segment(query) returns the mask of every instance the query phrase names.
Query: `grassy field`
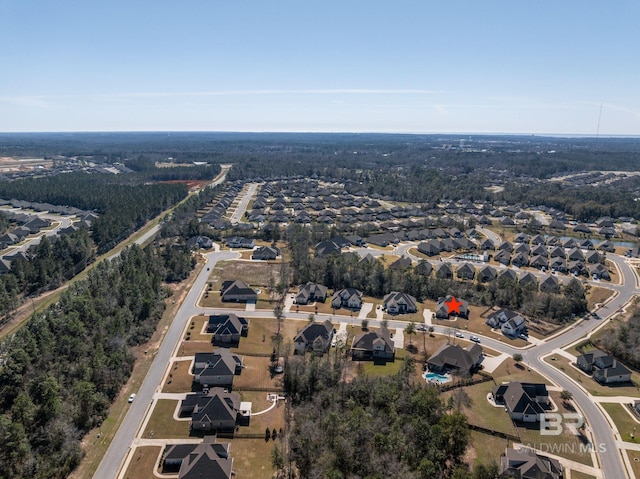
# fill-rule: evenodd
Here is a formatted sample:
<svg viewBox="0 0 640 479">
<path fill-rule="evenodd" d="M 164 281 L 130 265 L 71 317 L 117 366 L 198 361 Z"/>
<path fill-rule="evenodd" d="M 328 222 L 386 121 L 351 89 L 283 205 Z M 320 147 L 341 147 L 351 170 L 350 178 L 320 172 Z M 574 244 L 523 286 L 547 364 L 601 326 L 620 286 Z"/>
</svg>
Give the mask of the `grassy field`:
<svg viewBox="0 0 640 479">
<path fill-rule="evenodd" d="M 274 392 L 283 390 L 282 380 L 284 375 L 270 375 L 270 367 L 271 363 L 269 357 L 243 356 L 244 367 L 240 375 L 234 377 L 234 390 L 239 391 L 246 388 L 268 388 Z"/>
<path fill-rule="evenodd" d="M 124 476 L 125 479 L 154 479 L 153 471 L 156 466 L 162 448 L 157 446 L 136 447 L 137 448 Z"/>
<path fill-rule="evenodd" d="M 613 295 L 614 291 L 610 289 L 591 285 L 588 294 L 586 295 L 587 299 L 587 307 L 589 311 L 593 310 L 598 303 L 603 303 Z"/>
<path fill-rule="evenodd" d="M 269 411 L 263 414 L 252 416 L 248 427 L 240 427 L 238 433 L 243 434 L 263 434 L 266 428 L 279 430 L 284 427 L 284 415 L 285 405 L 283 401 L 278 401 L 277 405 Z M 241 392 L 242 400 L 252 402 L 252 413 L 260 412 L 270 407 L 272 403 L 266 401 L 266 392 Z"/>
<path fill-rule="evenodd" d="M 493 462 L 499 463 L 499 456 L 504 453 L 506 447 L 510 445 L 508 440 L 488 434 L 471 430 L 469 433 L 469 444 L 463 461 L 468 464 L 470 468 L 477 464 L 490 464 Z"/>
<path fill-rule="evenodd" d="M 606 411 L 615 425 L 623 441 L 634 443 L 640 443 L 640 438 L 634 436 L 637 434 L 640 435 L 640 423 L 636 418 L 631 415 L 626 406 L 618 403 L 601 403 L 601 405 Z M 629 399 L 630 403 L 633 399 Z"/>
<path fill-rule="evenodd" d="M 570 472 L 570 478 L 573 479 L 597 479 L 595 476 L 578 471 L 572 470 Z"/>
<path fill-rule="evenodd" d="M 179 393 L 192 392 L 193 375 L 190 374 L 190 369 L 193 361 L 175 361 L 172 366 L 172 368 L 163 387 L 162 392 L 169 393 Z"/>
<path fill-rule="evenodd" d="M 213 335 L 210 333 L 206 333 L 206 325 L 208 322 L 208 316 L 204 315 L 199 315 L 191 318 L 190 325 L 185 334 L 190 336 L 190 340 L 195 341 L 211 341 Z"/>
<path fill-rule="evenodd" d="M 142 436 L 143 438 L 152 439 L 190 438 L 190 421 L 177 421 L 173 419 L 173 415 L 180 401 L 164 399 L 159 399 L 156 403 L 150 419 Z"/>
<path fill-rule="evenodd" d="M 234 439 L 230 441 L 221 439 L 221 442 L 231 442 L 231 455 L 233 458 L 233 469 L 237 478 L 266 479 L 272 479 L 273 475 L 273 468 L 271 464 L 271 454 L 274 447 L 281 444 L 280 440 L 266 442 L 262 439 Z"/>
<path fill-rule="evenodd" d="M 630 460 L 634 477 L 639 478 L 640 476 L 640 451 L 636 451 L 628 450 L 626 452 Z"/>
<path fill-rule="evenodd" d="M 569 360 L 561 356 L 550 356 L 544 359 L 548 363 L 559 369 L 587 389 L 592 394 L 596 396 L 637 396 L 639 390 L 637 386 L 627 383 L 620 385 L 602 385 L 590 377 L 580 371 L 575 367 L 571 365 Z M 640 374 L 633 372 L 632 377 L 633 384 L 640 384 Z"/>
</svg>

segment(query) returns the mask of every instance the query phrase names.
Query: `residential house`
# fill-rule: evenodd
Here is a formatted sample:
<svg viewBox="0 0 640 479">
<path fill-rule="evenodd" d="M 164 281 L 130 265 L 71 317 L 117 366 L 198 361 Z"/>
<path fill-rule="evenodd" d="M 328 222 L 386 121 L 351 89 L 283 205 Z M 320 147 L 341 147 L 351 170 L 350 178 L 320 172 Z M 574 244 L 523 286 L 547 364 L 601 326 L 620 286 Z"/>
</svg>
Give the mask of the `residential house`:
<svg viewBox="0 0 640 479">
<path fill-rule="evenodd" d="M 542 256 L 538 255 L 536 256 L 535 256 L 529 261 L 529 265 L 536 268 L 540 269 L 544 268 L 548 268 L 548 260 L 546 256 Z"/>
<path fill-rule="evenodd" d="M 586 262 L 592 264 L 601 263 L 602 259 L 602 257 L 598 252 L 594 250 L 589 250 L 585 256 L 585 258 Z"/>
<path fill-rule="evenodd" d="M 216 315 L 210 315 L 207 327 L 207 333 L 213 333 L 212 344 L 222 345 L 238 344 L 241 336 L 247 336 L 248 332 L 249 324 L 248 320 L 231 313 L 230 314 Z"/>
<path fill-rule="evenodd" d="M 327 352 L 330 346 L 334 333 L 334 329 L 332 324 L 328 319 L 321 323 L 313 322 L 308 324 L 301 330 L 297 334 L 294 339 L 294 354 L 304 354 L 310 351 L 321 354 Z"/>
<path fill-rule="evenodd" d="M 232 475 L 233 460 L 230 455 L 231 443 L 217 443 L 215 436 L 205 436 L 201 443 L 187 444 L 166 444 L 162 457 L 162 474 L 173 474 L 178 473 L 177 479 L 199 479 L 203 478 L 212 479 L 231 479 Z"/>
<path fill-rule="evenodd" d="M 242 237 L 235 236 L 226 239 L 226 243 L 229 248 L 254 249 L 255 245 L 255 240 Z"/>
<path fill-rule="evenodd" d="M 475 270 L 474 266 L 469 263 L 465 263 L 457 267 L 456 274 L 459 279 L 473 280 L 475 276 Z"/>
<path fill-rule="evenodd" d="M 23 225 L 29 229 L 32 234 L 38 233 L 41 229 L 49 227 L 52 223 L 50 221 L 36 216 L 28 222 Z"/>
<path fill-rule="evenodd" d="M 434 256 L 440 254 L 441 248 L 437 245 L 435 241 L 431 240 L 427 242 L 423 242 L 418 245 L 418 251 L 428 256 Z"/>
<path fill-rule="evenodd" d="M 463 374 L 473 374 L 478 368 L 483 358 L 483 352 L 481 347 L 478 343 L 473 343 L 464 348 L 457 344 L 444 344 L 432 355 L 428 358 L 427 363 L 430 371 L 438 373 L 452 371 L 454 370 Z"/>
<path fill-rule="evenodd" d="M 527 254 L 520 252 L 519 252 L 515 254 L 514 255 L 511 261 L 512 264 L 517 267 L 524 267 L 529 265 L 529 258 Z"/>
<path fill-rule="evenodd" d="M 577 248 L 572 248 L 568 253 L 567 255 L 567 259 L 571 261 L 584 261 L 585 259 L 584 255 L 582 252 L 582 250 L 576 247 Z"/>
<path fill-rule="evenodd" d="M 481 242 L 479 246 L 481 250 L 482 249 L 487 250 L 491 250 L 491 251 L 495 250 L 495 246 L 494 242 L 491 239 L 487 238 Z"/>
<path fill-rule="evenodd" d="M 435 265 L 435 274 L 438 279 L 452 279 L 453 275 L 453 272 L 450 264 L 442 262 Z"/>
<path fill-rule="evenodd" d="M 507 309 L 500 309 L 492 313 L 486 318 L 486 324 L 493 328 L 500 328 L 503 333 L 508 336 L 516 336 L 525 330 L 525 318 L 517 312 Z"/>
<path fill-rule="evenodd" d="M 509 265 L 511 261 L 511 256 L 509 252 L 504 250 L 499 250 L 494 256 L 494 260 L 499 263 L 505 266 Z"/>
<path fill-rule="evenodd" d="M 506 448 L 505 454 L 500 458 L 499 477 L 506 479 L 514 478 L 529 479 L 563 479 L 563 467 L 558 460 L 537 453 L 535 450 L 521 447 L 517 449 L 510 448 Z"/>
<path fill-rule="evenodd" d="M 531 251 L 531 255 L 535 256 L 538 255 L 545 256 L 545 258 L 548 254 L 548 251 L 546 247 L 542 244 L 538 244 L 533 247 Z"/>
<path fill-rule="evenodd" d="M 256 302 L 258 297 L 257 293 L 245 283 L 239 280 L 229 280 L 223 282 L 221 289 L 221 299 L 225 302 Z"/>
<path fill-rule="evenodd" d="M 595 380 L 603 384 L 610 384 L 623 383 L 631 381 L 631 371 L 613 357 L 599 350 L 598 350 L 579 356 L 576 361 L 578 366 L 585 372 L 591 372 Z"/>
<path fill-rule="evenodd" d="M 329 240 L 330 241 L 325 241 L 318 243 L 315 247 L 315 256 L 318 257 L 327 256 L 335 254 L 341 254 L 342 249 L 339 245 L 334 242 Z"/>
<path fill-rule="evenodd" d="M 411 266 L 412 262 L 410 258 L 406 257 L 403 256 L 389 265 L 389 269 L 396 270 L 400 271 L 405 270 Z"/>
<path fill-rule="evenodd" d="M 537 288 L 538 284 L 538 281 L 535 275 L 534 275 L 530 272 L 524 272 L 520 274 L 519 279 L 519 284 L 523 286 L 532 285 Z"/>
<path fill-rule="evenodd" d="M 295 298 L 295 303 L 299 305 L 306 305 L 310 303 L 317 302 L 323 302 L 326 300 L 327 292 L 327 287 L 323 285 L 315 283 L 309 282 L 304 285 L 300 286 L 299 291 Z"/>
<path fill-rule="evenodd" d="M 557 277 L 552 275 L 547 275 L 541 282 L 539 288 L 541 292 L 550 293 L 558 293 L 560 289 L 559 281 Z"/>
<path fill-rule="evenodd" d="M 545 384 L 537 383 L 522 383 L 518 381 L 515 381 L 495 386 L 492 391 L 493 398 L 496 404 L 504 404 L 505 408 L 512 419 L 516 421 L 529 422 L 536 422 L 540 421 L 542 415 L 551 409 L 548 392 Z"/>
<path fill-rule="evenodd" d="M 422 260 L 414 268 L 414 272 L 420 274 L 424 276 L 430 276 L 433 270 L 433 266 L 430 262 Z"/>
<path fill-rule="evenodd" d="M 378 360 L 393 361 L 395 357 L 395 347 L 388 329 L 383 327 L 377 330 L 364 332 L 354 337 L 350 350 L 350 353 L 353 360 Z"/>
<path fill-rule="evenodd" d="M 187 394 L 185 399 L 181 402 L 179 413 L 181 417 L 191 417 L 191 428 L 195 431 L 203 431 L 233 435 L 236 426 L 246 422 L 247 417 L 241 413 L 241 407 L 240 396 L 235 393 L 228 392 L 221 388 L 212 388 L 206 393 L 201 393 Z"/>
<path fill-rule="evenodd" d="M 457 298 L 456 297 L 456 302 L 458 302 L 458 311 L 451 311 L 451 308 L 453 296 L 450 295 L 445 297 L 438 300 L 436 307 L 436 319 L 447 319 L 451 316 L 455 316 L 460 317 L 467 319 L 469 314 L 468 303 L 467 301 Z"/>
<path fill-rule="evenodd" d="M 615 244 L 608 240 L 603 242 L 598 246 L 598 250 L 612 253 L 615 252 Z"/>
<path fill-rule="evenodd" d="M 500 280 L 504 280 L 516 282 L 517 280 L 517 275 L 515 271 L 511 269 L 502 269 L 498 274 L 497 279 Z"/>
<path fill-rule="evenodd" d="M 497 273 L 496 269 L 491 266 L 485 265 L 479 269 L 478 274 L 478 279 L 482 282 L 490 282 L 496 279 Z"/>
<path fill-rule="evenodd" d="M 271 246 L 260 246 L 253 251 L 252 258 L 254 260 L 261 260 L 265 261 L 270 260 L 275 260 L 280 254 L 279 248 Z"/>
<path fill-rule="evenodd" d="M 205 388 L 212 387 L 216 387 L 231 388 L 235 375 L 240 375 L 243 367 L 243 361 L 241 356 L 234 354 L 223 348 L 215 352 L 197 353 L 195 355 L 193 371 L 194 377 L 194 382 Z"/>
<path fill-rule="evenodd" d="M 209 249 L 214 245 L 211 239 L 205 236 L 198 235 L 192 237 L 187 240 L 187 245 L 193 248 L 198 248 Z"/>
<path fill-rule="evenodd" d="M 555 257 L 566 258 L 566 256 L 565 252 L 563 248 L 559 246 L 555 246 L 550 249 L 549 253 L 549 257 L 553 258 Z"/>
<path fill-rule="evenodd" d="M 500 251 L 505 251 L 509 253 L 512 253 L 513 251 L 513 246 L 510 242 L 506 241 L 504 241 L 496 248 Z"/>
<path fill-rule="evenodd" d="M 564 258 L 560 258 L 556 257 L 557 258 L 554 258 L 550 261 L 549 266 L 552 271 L 557 271 L 562 273 L 566 273 L 568 269 L 566 260 Z"/>
<path fill-rule="evenodd" d="M 335 292 L 332 298 L 332 308 L 338 309 L 342 307 L 353 310 L 359 310 L 362 306 L 362 292 L 353 288 L 345 288 Z"/>
<path fill-rule="evenodd" d="M 417 312 L 417 303 L 416 298 L 408 294 L 400 292 L 391 292 L 384 297 L 383 302 L 383 309 L 387 311 L 390 314 L 408 314 Z"/>
<path fill-rule="evenodd" d="M 591 264 L 588 266 L 589 272 L 593 279 L 597 279 L 610 280 L 610 275 L 608 270 L 603 264 L 600 263 L 596 264 Z"/>
</svg>

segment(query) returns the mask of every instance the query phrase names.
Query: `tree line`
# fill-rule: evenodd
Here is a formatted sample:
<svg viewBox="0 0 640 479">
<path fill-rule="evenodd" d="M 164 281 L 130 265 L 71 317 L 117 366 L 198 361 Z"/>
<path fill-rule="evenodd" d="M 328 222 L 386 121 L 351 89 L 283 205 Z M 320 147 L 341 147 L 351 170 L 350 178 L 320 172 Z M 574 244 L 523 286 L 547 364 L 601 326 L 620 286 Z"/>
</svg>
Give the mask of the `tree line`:
<svg viewBox="0 0 640 479">
<path fill-rule="evenodd" d="M 418 301 L 429 300 L 437 300 L 450 294 L 463 298 L 473 304 L 488 306 L 495 305 L 520 311 L 532 319 L 545 319 L 557 322 L 564 322 L 587 311 L 587 305 L 584 289 L 579 281 L 572 278 L 570 282 L 563 286 L 560 294 L 539 292 L 535 285 L 521 285 L 517 282 L 502 278 L 486 283 L 474 281 L 458 281 L 426 276 L 418 271 L 412 266 L 405 269 L 385 268 L 381 260 L 367 261 L 352 253 L 318 257 L 310 255 L 314 242 L 313 231 L 299 225 L 291 225 L 286 229 L 285 238 L 289 247 L 294 284 L 303 284 L 309 281 L 320 283 L 334 290 L 351 287 L 361 290 L 366 295 L 380 298 L 392 291 L 400 291 L 414 296 Z"/>
<path fill-rule="evenodd" d="M 84 434 L 104 420 L 110 405 L 131 373 L 134 359 L 130 348 L 149 340 L 164 309 L 164 299 L 167 293 L 162 281 L 170 264 L 165 264 L 152 248 L 142 249 L 133 245 L 112 261 L 104 261 L 91 271 L 86 280 L 72 284 L 59 302 L 31 319 L 26 325 L 0 346 L 2 365 L 0 373 L 0 460 L 3 465 L 0 478 L 65 478 L 79 463 L 83 454 L 80 442 Z"/>
</svg>

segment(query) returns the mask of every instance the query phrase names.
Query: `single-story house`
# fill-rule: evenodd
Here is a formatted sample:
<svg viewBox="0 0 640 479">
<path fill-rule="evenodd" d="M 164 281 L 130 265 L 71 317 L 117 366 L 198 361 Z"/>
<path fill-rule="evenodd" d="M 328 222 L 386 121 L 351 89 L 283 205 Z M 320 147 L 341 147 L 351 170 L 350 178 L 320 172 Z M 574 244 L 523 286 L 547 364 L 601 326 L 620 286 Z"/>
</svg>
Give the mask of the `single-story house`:
<svg viewBox="0 0 640 479">
<path fill-rule="evenodd" d="M 247 238 L 235 236 L 226 239 L 226 243 L 229 248 L 233 248 L 252 249 L 255 247 L 255 240 Z"/>
<path fill-rule="evenodd" d="M 216 443 L 216 436 L 208 435 L 201 443 L 187 444 L 169 444 L 165 447 L 162 457 L 162 472 L 166 474 L 178 473 L 178 479 L 192 479 L 205 477 L 209 479 L 230 479 L 232 475 L 233 460 L 230 455 L 231 443 Z"/>
<path fill-rule="evenodd" d="M 387 311 L 390 314 L 405 314 L 417 312 L 417 303 L 416 298 L 408 294 L 400 292 L 391 292 L 384 297 L 383 302 L 383 309 Z"/>
<path fill-rule="evenodd" d="M 241 335 L 247 337 L 249 326 L 249 322 L 246 318 L 240 317 L 232 313 L 220 315 L 210 315 L 207 327 L 207 333 L 213 333 L 212 343 L 224 345 L 228 344 L 237 344 L 240 340 Z"/>
<path fill-rule="evenodd" d="M 428 358 L 427 363 L 430 371 L 437 372 L 456 370 L 462 373 L 472 374 L 479 366 L 483 358 L 483 352 L 481 346 L 476 343 L 473 343 L 464 348 L 457 344 L 444 344 L 432 355 Z"/>
<path fill-rule="evenodd" d="M 456 272 L 456 276 L 460 279 L 473 280 L 475 276 L 475 268 L 472 264 L 468 263 L 464 263 L 457 268 Z"/>
<path fill-rule="evenodd" d="M 251 258 L 254 260 L 261 260 L 265 261 L 270 260 L 275 260 L 280 254 L 279 248 L 270 246 L 260 246 L 254 250 Z"/>
<path fill-rule="evenodd" d="M 560 284 L 558 278 L 555 276 L 549 275 L 542 280 L 539 287 L 541 292 L 552 293 L 558 293 L 560 288 Z"/>
<path fill-rule="evenodd" d="M 241 356 L 233 354 L 226 349 L 220 349 L 215 352 L 201 353 L 195 353 L 193 372 L 194 376 L 194 382 L 204 387 L 222 387 L 229 388 L 232 386 L 235 375 L 240 375 L 243 367 L 243 361 Z"/>
<path fill-rule="evenodd" d="M 298 332 L 294 339 L 294 354 L 303 354 L 310 351 L 322 354 L 328 351 L 334 334 L 334 329 L 332 323 L 328 320 L 320 323 L 314 322 L 306 325 L 302 330 Z"/>
<path fill-rule="evenodd" d="M 558 460 L 537 453 L 535 450 L 523 447 L 516 449 L 510 448 L 506 448 L 505 454 L 500 458 L 499 478 L 546 479 L 563 479 L 563 467 Z"/>
<path fill-rule="evenodd" d="M 225 302 L 256 302 L 258 298 L 258 294 L 244 282 L 239 280 L 229 280 L 223 282 L 221 289 L 221 299 Z"/>
<path fill-rule="evenodd" d="M 191 416 L 191 429 L 198 431 L 203 431 L 232 434 L 235 430 L 236 425 L 244 424 L 248 416 L 241 414 L 241 404 L 239 394 L 227 392 L 221 388 L 212 388 L 206 393 L 201 393 L 187 394 L 186 398 L 181 402 L 179 413 L 183 417 Z"/>
<path fill-rule="evenodd" d="M 541 420 L 541 415 L 546 413 L 550 408 L 549 395 L 545 384 L 537 383 L 522 383 L 517 380 L 494 387 L 492 392 L 494 401 L 498 404 L 504 404 L 507 411 L 513 420 L 525 422 L 537 422 Z"/>
</svg>

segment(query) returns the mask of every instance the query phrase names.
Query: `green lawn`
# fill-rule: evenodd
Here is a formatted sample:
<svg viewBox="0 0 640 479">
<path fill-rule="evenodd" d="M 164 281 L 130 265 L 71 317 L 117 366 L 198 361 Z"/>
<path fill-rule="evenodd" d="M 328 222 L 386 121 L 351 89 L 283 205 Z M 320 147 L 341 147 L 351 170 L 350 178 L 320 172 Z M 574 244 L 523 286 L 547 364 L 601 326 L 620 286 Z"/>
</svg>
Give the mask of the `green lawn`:
<svg viewBox="0 0 640 479">
<path fill-rule="evenodd" d="M 614 423 L 623 441 L 634 443 L 640 443 L 640 439 L 631 435 L 640 435 L 640 424 L 629 412 L 626 406 L 618 403 L 601 403 L 601 405 L 609 415 Z M 630 397 L 630 403 L 632 400 Z"/>
<path fill-rule="evenodd" d="M 158 399 L 146 428 L 142 436 L 143 438 L 156 439 L 186 438 L 190 438 L 190 421 L 177 421 L 173 419 L 173 415 L 180 401 L 164 399 Z"/>
</svg>

